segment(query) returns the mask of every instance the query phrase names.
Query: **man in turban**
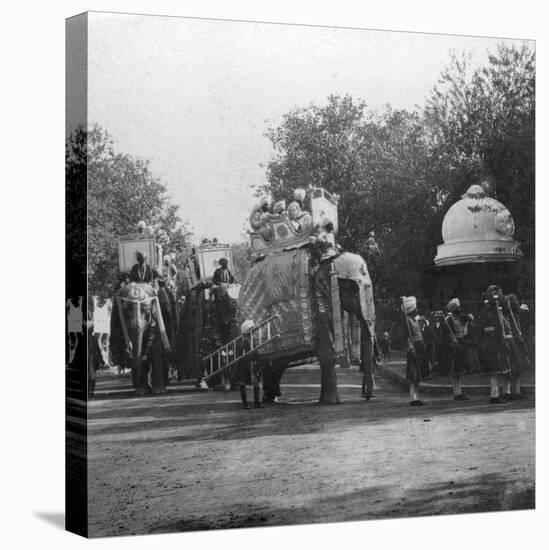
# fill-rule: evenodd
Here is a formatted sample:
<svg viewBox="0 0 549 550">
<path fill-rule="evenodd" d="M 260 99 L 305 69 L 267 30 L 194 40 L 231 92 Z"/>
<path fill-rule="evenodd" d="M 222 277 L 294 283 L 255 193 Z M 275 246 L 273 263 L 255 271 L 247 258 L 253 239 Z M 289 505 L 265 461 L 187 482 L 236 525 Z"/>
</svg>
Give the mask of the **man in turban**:
<svg viewBox="0 0 549 550">
<path fill-rule="evenodd" d="M 305 199 L 306 195 L 306 191 L 304 189 L 300 188 L 296 188 L 294 191 L 293 196 L 294 201 L 298 203 L 301 209 L 302 207 L 303 209 L 303 203 Z"/>
<path fill-rule="evenodd" d="M 467 372 L 467 365 L 465 351 L 465 337 L 472 317 L 463 314 L 459 298 L 452 298 L 447 305 L 447 309 L 449 313 L 446 319 L 448 326 L 448 330 L 447 334 L 449 339 L 448 345 L 449 355 L 449 373 L 452 379 L 454 395 L 454 400 L 466 400 L 470 398 L 463 392 L 461 384 L 461 376 Z"/>
<path fill-rule="evenodd" d="M 411 406 L 420 406 L 425 404 L 419 398 L 419 392 L 420 382 L 429 376 L 429 362 L 421 328 L 417 318 L 417 300 L 415 296 L 402 297 L 402 309 L 405 314 L 407 335 L 407 350 L 406 357 L 407 361 L 406 370 L 406 377 L 410 383 L 410 390 Z"/>
<path fill-rule="evenodd" d="M 503 296 L 501 288 L 496 285 L 490 285 L 482 296 L 486 307 L 479 315 L 477 326 L 480 337 L 480 355 L 482 372 L 490 377 L 490 404 L 502 404 L 507 403 L 501 394 L 499 387 L 510 370 L 510 359 L 508 343 L 512 338 L 511 328 L 502 311 Z"/>
<path fill-rule="evenodd" d="M 213 276 L 213 285 L 228 284 L 234 284 L 234 277 L 231 272 L 228 268 L 228 259 L 223 257 L 218 260 L 218 263 L 220 267 L 215 270 Z"/>
<path fill-rule="evenodd" d="M 249 219 L 250 226 L 253 231 L 260 234 L 267 242 L 272 240 L 273 236 L 271 227 L 268 223 L 269 215 L 269 210 L 271 203 L 271 198 L 264 194 L 259 200 L 252 209 Z"/>
<path fill-rule="evenodd" d="M 137 262 L 131 269 L 130 274 L 130 278 L 132 282 L 144 282 L 151 283 L 153 279 L 153 276 L 151 268 L 146 262 L 147 257 L 145 253 L 138 251 L 135 254 Z"/>
</svg>

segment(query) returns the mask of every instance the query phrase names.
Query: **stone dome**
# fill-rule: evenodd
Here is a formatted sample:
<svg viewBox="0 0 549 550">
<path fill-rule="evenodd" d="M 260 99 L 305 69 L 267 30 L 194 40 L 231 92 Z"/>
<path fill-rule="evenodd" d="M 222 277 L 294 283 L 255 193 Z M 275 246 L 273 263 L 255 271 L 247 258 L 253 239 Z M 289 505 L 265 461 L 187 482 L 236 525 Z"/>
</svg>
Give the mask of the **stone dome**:
<svg viewBox="0 0 549 550">
<path fill-rule="evenodd" d="M 443 243 L 437 247 L 437 255 L 434 260 L 435 265 L 448 265 L 481 262 L 499 262 L 516 261 L 523 256 L 518 242 L 513 239 L 515 229 L 514 222 L 510 212 L 502 203 L 486 195 L 484 189 L 479 185 L 472 185 L 458 202 L 450 207 L 444 218 L 442 226 L 442 233 Z"/>
</svg>

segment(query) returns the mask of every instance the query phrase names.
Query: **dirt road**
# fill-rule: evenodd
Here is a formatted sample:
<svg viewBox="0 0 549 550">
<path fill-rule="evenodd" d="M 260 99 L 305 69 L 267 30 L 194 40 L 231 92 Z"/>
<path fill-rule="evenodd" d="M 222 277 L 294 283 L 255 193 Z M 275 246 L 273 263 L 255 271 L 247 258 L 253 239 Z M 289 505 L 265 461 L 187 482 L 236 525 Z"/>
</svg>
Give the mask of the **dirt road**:
<svg viewBox="0 0 549 550">
<path fill-rule="evenodd" d="M 283 403 L 260 410 L 241 410 L 238 392 L 171 392 L 165 396 L 142 398 L 97 398 L 89 404 L 89 494 L 90 536 L 123 535 L 189 530 L 321 522 L 532 508 L 534 504 L 535 449 L 533 401 L 518 401 L 505 405 L 490 405 L 486 396 L 475 396 L 469 401 L 459 403 L 442 396 L 428 398 L 426 407 L 410 408 L 407 393 L 387 380 L 378 380 L 377 397 L 367 403 L 360 398 L 360 374 L 350 369 L 337 373 L 343 405 L 318 406 L 320 371 L 311 367 L 288 370 L 282 381 Z"/>
</svg>

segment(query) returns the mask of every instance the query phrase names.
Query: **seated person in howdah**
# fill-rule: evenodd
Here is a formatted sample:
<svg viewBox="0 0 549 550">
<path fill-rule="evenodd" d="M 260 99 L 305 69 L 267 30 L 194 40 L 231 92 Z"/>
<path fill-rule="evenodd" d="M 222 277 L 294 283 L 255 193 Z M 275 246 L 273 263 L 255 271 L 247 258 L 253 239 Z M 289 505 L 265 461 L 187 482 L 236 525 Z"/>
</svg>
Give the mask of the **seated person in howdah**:
<svg viewBox="0 0 549 550">
<path fill-rule="evenodd" d="M 137 251 L 135 255 L 136 257 L 137 263 L 132 266 L 130 273 L 130 280 L 133 282 L 145 282 L 149 283 L 153 280 L 153 276 L 151 268 L 146 262 L 147 258 L 145 253 Z"/>
<path fill-rule="evenodd" d="M 223 257 L 218 260 L 220 267 L 215 270 L 213 276 L 213 285 L 228 284 L 233 284 L 235 281 L 234 277 L 231 272 L 228 268 L 228 259 Z"/>
<path fill-rule="evenodd" d="M 272 228 L 268 222 L 270 214 L 269 211 L 271 200 L 268 196 L 264 195 L 253 207 L 250 216 L 249 221 L 252 231 L 261 235 L 265 241 L 269 242 L 273 239 Z"/>
</svg>

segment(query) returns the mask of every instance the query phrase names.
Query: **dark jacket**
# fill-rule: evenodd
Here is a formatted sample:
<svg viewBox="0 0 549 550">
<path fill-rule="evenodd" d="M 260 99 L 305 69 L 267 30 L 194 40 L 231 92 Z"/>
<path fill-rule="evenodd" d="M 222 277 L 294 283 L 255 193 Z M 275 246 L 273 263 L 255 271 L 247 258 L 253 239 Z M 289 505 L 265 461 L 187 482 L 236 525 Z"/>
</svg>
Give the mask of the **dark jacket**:
<svg viewBox="0 0 549 550">
<path fill-rule="evenodd" d="M 130 280 L 133 282 L 145 282 L 150 283 L 153 279 L 151 267 L 147 263 L 140 267 L 140 264 L 136 264 L 131 268 L 130 275 Z M 142 267 L 144 267 L 144 274 L 142 271 Z"/>
<path fill-rule="evenodd" d="M 478 320 L 478 328 L 480 339 L 480 356 L 482 371 L 486 374 L 502 374 L 509 371 L 512 334 L 510 325 L 503 315 L 501 322 L 495 306 L 491 305 L 480 313 Z"/>
<path fill-rule="evenodd" d="M 234 284 L 234 278 L 230 270 L 219 267 L 215 271 L 213 275 L 213 284 L 218 285 L 224 283 Z"/>
</svg>

